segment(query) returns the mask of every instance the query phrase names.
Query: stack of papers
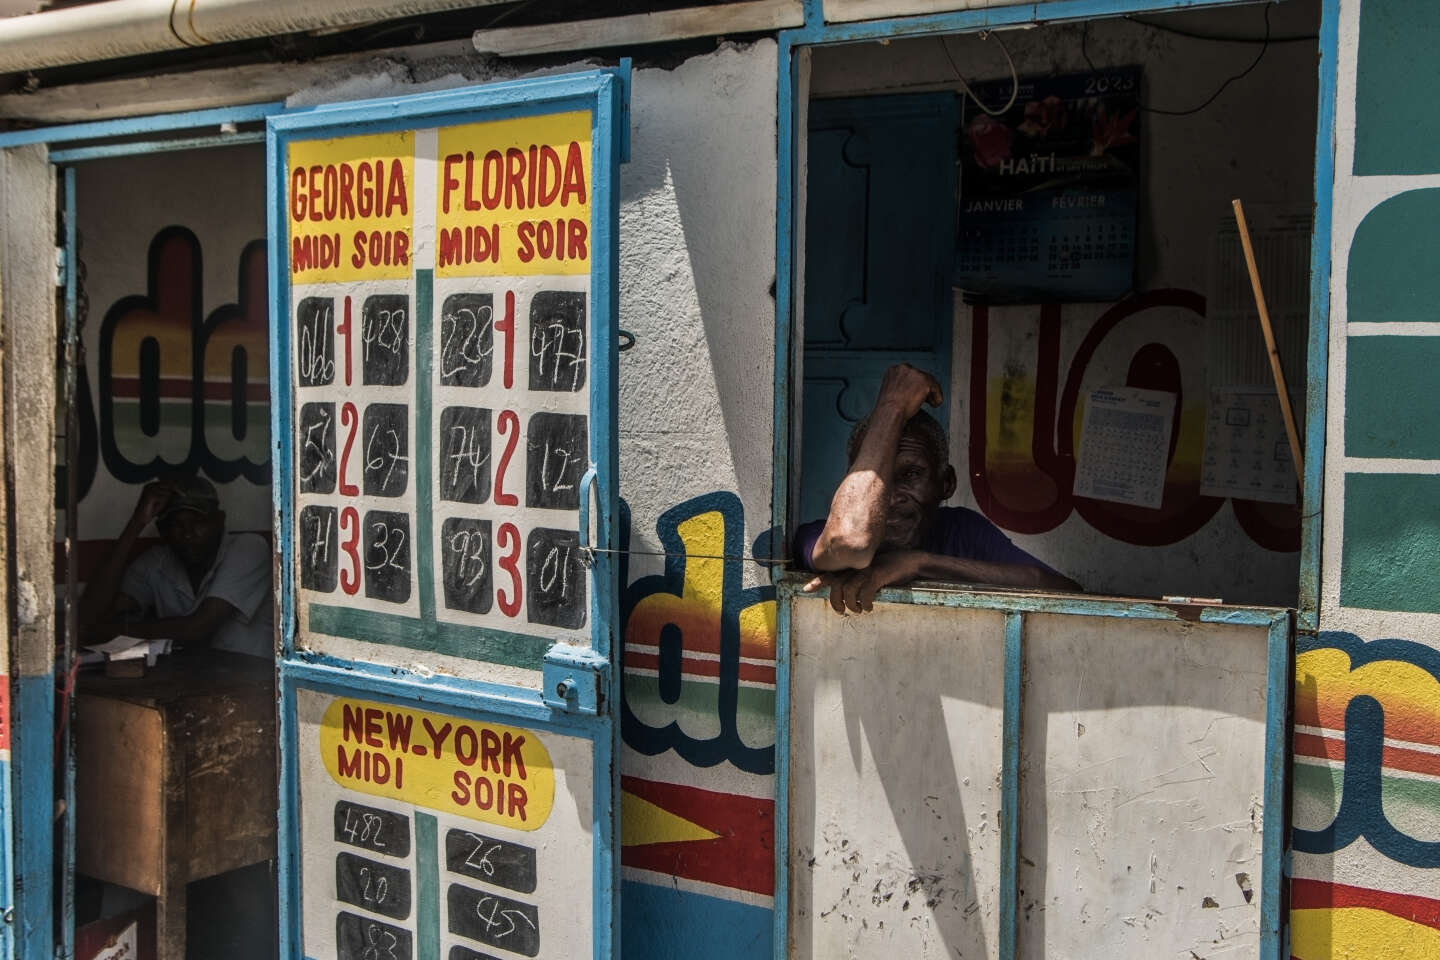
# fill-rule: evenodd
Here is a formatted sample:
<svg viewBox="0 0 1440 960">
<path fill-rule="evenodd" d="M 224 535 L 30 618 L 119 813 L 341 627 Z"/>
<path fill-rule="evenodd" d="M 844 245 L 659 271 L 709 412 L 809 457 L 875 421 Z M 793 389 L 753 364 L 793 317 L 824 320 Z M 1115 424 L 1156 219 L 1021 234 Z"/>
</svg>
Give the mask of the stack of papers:
<svg viewBox="0 0 1440 960">
<path fill-rule="evenodd" d="M 145 659 L 147 667 L 153 667 L 159 655 L 169 653 L 173 642 L 168 639 L 147 640 L 121 635 L 105 643 L 83 647 L 80 657 L 81 664 L 102 663 L 106 661 L 116 661 Z"/>
</svg>

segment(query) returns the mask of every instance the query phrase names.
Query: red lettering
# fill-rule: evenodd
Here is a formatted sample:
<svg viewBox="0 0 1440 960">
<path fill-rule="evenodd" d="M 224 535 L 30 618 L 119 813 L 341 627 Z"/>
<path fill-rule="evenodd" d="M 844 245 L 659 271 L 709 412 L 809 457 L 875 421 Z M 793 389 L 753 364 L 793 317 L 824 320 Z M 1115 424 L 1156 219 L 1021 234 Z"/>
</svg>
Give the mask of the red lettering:
<svg viewBox="0 0 1440 960">
<path fill-rule="evenodd" d="M 339 187 L 340 191 L 339 206 L 339 215 L 341 219 L 354 219 L 356 214 L 354 193 L 355 171 L 349 164 L 341 164 L 339 171 Z"/>
<path fill-rule="evenodd" d="M 362 738 L 363 711 L 358 707 L 354 707 L 345 703 L 342 708 L 342 738 L 346 740 L 353 740 L 359 742 Z"/>
<path fill-rule="evenodd" d="M 526 805 L 528 801 L 528 794 L 524 787 L 518 783 L 510 782 L 508 786 L 508 798 L 509 814 L 513 817 L 517 816 L 522 822 L 527 820 L 526 811 Z"/>
<path fill-rule="evenodd" d="M 585 222 L 579 219 L 569 219 L 568 224 L 568 255 L 573 259 L 585 259 L 588 255 L 588 232 Z"/>
<path fill-rule="evenodd" d="M 443 229 L 439 230 L 438 256 L 438 267 L 444 267 L 459 263 L 462 252 L 462 231 L 458 226 L 447 230 Z"/>
<path fill-rule="evenodd" d="M 374 752 L 371 756 L 372 766 L 370 780 L 375 783 L 382 784 L 389 782 L 391 771 L 389 760 L 385 755 Z"/>
<path fill-rule="evenodd" d="M 572 141 L 569 146 L 565 167 L 564 182 L 560 199 L 561 206 L 568 206 L 572 195 L 578 204 L 585 204 L 587 200 L 583 161 L 583 153 L 578 142 Z"/>
<path fill-rule="evenodd" d="M 334 165 L 328 165 L 324 168 L 323 179 L 323 207 L 325 220 L 334 220 L 337 214 L 338 196 L 338 173 Z"/>
<path fill-rule="evenodd" d="M 398 265 L 409 265 L 409 253 L 408 249 L 409 241 L 409 234 L 402 231 L 396 231 L 393 235 L 393 249 L 394 263 Z"/>
<path fill-rule="evenodd" d="M 457 154 L 450 154 L 444 159 L 442 208 L 443 213 L 450 213 L 451 193 L 459 187 L 459 180 L 452 175 L 452 167 L 466 159 Z M 467 193 L 470 175 L 470 164 L 466 163 L 467 179 Z"/>
<path fill-rule="evenodd" d="M 290 188 L 291 216 L 293 221 L 303 221 L 306 217 L 307 209 L 305 187 L 305 168 L 297 167 L 292 171 Z"/>
<path fill-rule="evenodd" d="M 494 786 L 488 778 L 478 777 L 473 780 L 475 803 L 476 807 L 483 810 L 487 810 L 491 808 L 494 802 L 495 796 Z"/>
<path fill-rule="evenodd" d="M 470 783 L 470 777 L 465 771 L 455 770 L 452 779 L 456 789 L 452 791 L 451 798 L 457 805 L 464 806 L 470 802 L 471 797 L 469 789 Z"/>
<path fill-rule="evenodd" d="M 306 270 L 311 269 L 314 261 L 314 238 L 310 236 L 292 238 L 292 272 L 297 273 Z"/>
<path fill-rule="evenodd" d="M 390 750 L 408 751 L 413 722 L 413 715 L 387 712 L 385 716 Z"/>
<path fill-rule="evenodd" d="M 308 170 L 308 213 L 310 221 L 317 222 L 321 219 L 320 198 L 321 180 L 323 176 L 323 168 L 318 165 L 311 165 Z"/>
<path fill-rule="evenodd" d="M 536 206 L 548 206 L 554 202 L 559 193 L 562 183 L 560 158 L 552 146 L 545 145 L 540 148 L 539 154 L 537 194 L 535 200 Z"/>
<path fill-rule="evenodd" d="M 422 718 L 422 725 L 431 739 L 433 754 L 437 760 L 442 759 L 442 749 L 445 739 L 452 729 L 452 724 L 447 722 L 437 730 L 428 718 Z"/>
<path fill-rule="evenodd" d="M 364 243 L 365 231 L 357 231 L 353 238 L 354 252 L 352 253 L 351 260 L 352 267 L 358 269 L 364 266 L 365 262 L 365 245 Z"/>
<path fill-rule="evenodd" d="M 536 206 L 537 172 L 537 159 L 538 147 L 532 143 L 528 150 L 527 172 L 528 176 L 528 197 L 532 206 Z"/>
<path fill-rule="evenodd" d="M 348 758 L 344 745 L 337 745 L 338 758 L 337 763 L 337 775 L 341 777 L 349 777 L 358 778 L 362 776 L 362 756 L 364 752 L 358 746 Z"/>
<path fill-rule="evenodd" d="M 375 708 L 367 708 L 365 712 L 365 741 L 369 746 L 376 747 L 382 746 L 384 742 L 380 739 L 382 711 Z"/>
<path fill-rule="evenodd" d="M 526 200 L 524 192 L 524 176 L 525 158 L 523 152 L 517 148 L 511 147 L 506 150 L 505 204 L 506 208 L 517 208 L 522 209 L 526 207 Z"/>
<path fill-rule="evenodd" d="M 391 160 L 390 180 L 389 189 L 386 196 L 386 217 L 393 216 L 395 208 L 398 206 L 400 214 L 404 215 L 408 213 L 408 199 L 402 161 L 398 158 Z"/>
<path fill-rule="evenodd" d="M 512 776 L 512 763 L 516 775 L 521 779 L 527 779 L 527 774 L 522 751 L 526 740 L 524 736 L 514 736 L 508 732 L 504 734 L 503 747 L 503 772 L 506 777 Z"/>
<path fill-rule="evenodd" d="M 486 153 L 482 170 L 482 203 L 486 209 L 494 209 L 499 205 L 504 185 L 504 159 L 499 151 L 491 150 Z"/>
<path fill-rule="evenodd" d="M 361 164 L 357 172 L 357 205 L 359 216 L 364 217 L 371 216 L 375 210 L 374 199 L 374 172 L 368 164 Z"/>
<path fill-rule="evenodd" d="M 454 752 L 456 757 L 462 764 L 469 766 L 474 764 L 477 753 L 477 740 L 475 731 L 467 725 L 461 725 L 456 730 L 454 740 Z"/>
<path fill-rule="evenodd" d="M 499 774 L 501 766 L 501 739 L 492 729 L 484 728 L 481 733 L 481 762 L 482 770 Z"/>
<path fill-rule="evenodd" d="M 516 232 L 518 243 L 517 256 L 522 262 L 527 263 L 534 259 L 535 253 L 533 243 L 535 231 L 535 225 L 533 221 L 522 221 L 517 226 Z"/>
</svg>

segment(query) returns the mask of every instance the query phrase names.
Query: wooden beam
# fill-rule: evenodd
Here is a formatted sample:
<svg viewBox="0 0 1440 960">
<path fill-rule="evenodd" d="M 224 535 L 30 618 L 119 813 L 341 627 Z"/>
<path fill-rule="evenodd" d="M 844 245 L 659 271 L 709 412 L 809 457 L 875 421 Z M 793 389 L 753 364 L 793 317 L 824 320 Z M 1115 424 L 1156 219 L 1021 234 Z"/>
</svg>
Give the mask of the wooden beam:
<svg viewBox="0 0 1440 960">
<path fill-rule="evenodd" d="M 472 41 L 477 51 L 510 57 L 649 44 L 701 37 L 774 31 L 804 25 L 802 0 L 750 0 L 743 2 L 712 6 L 677 9 L 650 13 L 540 25 L 478 30 Z"/>
</svg>

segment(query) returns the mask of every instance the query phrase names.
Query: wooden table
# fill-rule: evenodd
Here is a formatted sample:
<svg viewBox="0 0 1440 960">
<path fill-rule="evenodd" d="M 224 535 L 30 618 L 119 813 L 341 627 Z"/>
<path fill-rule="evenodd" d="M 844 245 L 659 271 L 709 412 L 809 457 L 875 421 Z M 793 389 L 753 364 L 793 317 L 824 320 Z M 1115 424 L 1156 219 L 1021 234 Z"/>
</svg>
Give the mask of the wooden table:
<svg viewBox="0 0 1440 960">
<path fill-rule="evenodd" d="M 186 883 L 275 858 L 277 803 L 276 709 L 273 662 L 237 654 L 211 653 L 189 657 L 165 657 L 142 678 L 127 679 L 81 674 L 76 697 L 76 870 L 88 876 L 156 896 L 158 960 L 183 960 L 186 950 Z"/>
</svg>

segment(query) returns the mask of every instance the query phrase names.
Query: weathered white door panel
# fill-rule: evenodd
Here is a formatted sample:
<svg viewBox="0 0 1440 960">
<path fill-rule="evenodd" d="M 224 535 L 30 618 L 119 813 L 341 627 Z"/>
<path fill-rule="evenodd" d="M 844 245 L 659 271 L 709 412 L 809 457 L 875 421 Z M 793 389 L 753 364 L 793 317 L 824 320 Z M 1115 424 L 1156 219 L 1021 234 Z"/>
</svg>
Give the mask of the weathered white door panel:
<svg viewBox="0 0 1440 960">
<path fill-rule="evenodd" d="M 1267 651 L 1265 627 L 1035 614 L 1024 620 L 1024 676 L 1019 879 L 1020 955 L 1026 958 L 1148 958 L 1162 956 L 1255 957 L 1259 947 L 1266 710 Z"/>
<path fill-rule="evenodd" d="M 878 603 L 870 616 L 839 618 L 824 600 L 796 599 L 792 610 L 790 828 L 790 955 L 796 959 L 998 957 L 999 920 L 1004 614 Z"/>
</svg>

